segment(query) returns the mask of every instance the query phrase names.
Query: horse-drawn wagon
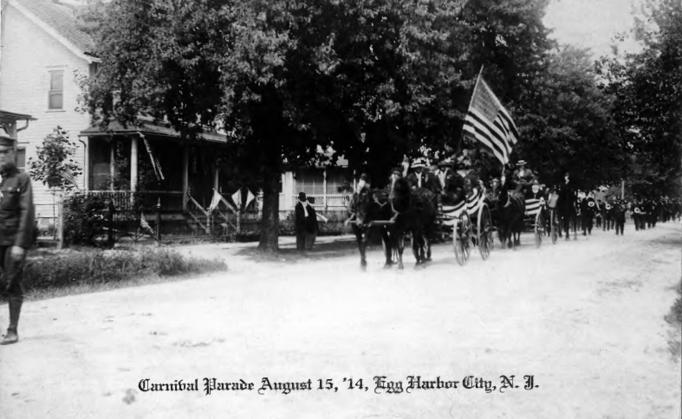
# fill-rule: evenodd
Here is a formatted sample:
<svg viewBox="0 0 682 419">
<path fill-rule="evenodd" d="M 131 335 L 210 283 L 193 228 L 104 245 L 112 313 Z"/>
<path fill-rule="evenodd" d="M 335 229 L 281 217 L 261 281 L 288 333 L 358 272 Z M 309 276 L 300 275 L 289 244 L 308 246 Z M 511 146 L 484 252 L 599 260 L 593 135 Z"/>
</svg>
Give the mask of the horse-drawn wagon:
<svg viewBox="0 0 682 419">
<path fill-rule="evenodd" d="M 478 189 L 474 189 L 465 199 L 454 205 L 442 205 L 440 211 L 440 219 L 443 226 L 451 227 L 453 247 L 456 260 L 460 265 L 464 265 L 469 259 L 471 248 L 476 246 L 483 260 L 488 259 L 494 240 L 493 233 L 495 229 L 492 220 L 490 209 L 482 192 Z"/>
</svg>

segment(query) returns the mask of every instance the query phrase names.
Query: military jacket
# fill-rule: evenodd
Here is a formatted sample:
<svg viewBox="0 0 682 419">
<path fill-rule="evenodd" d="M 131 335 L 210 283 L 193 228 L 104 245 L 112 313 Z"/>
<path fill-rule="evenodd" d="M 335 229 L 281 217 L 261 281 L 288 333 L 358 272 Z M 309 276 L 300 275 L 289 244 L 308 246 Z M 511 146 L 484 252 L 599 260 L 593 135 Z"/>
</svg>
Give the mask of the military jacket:
<svg viewBox="0 0 682 419">
<path fill-rule="evenodd" d="M 28 175 L 13 168 L 2 173 L 2 180 L 0 183 L 0 246 L 11 246 L 15 245 L 26 249 L 32 245 L 35 214 L 33 202 L 31 182 Z"/>
</svg>

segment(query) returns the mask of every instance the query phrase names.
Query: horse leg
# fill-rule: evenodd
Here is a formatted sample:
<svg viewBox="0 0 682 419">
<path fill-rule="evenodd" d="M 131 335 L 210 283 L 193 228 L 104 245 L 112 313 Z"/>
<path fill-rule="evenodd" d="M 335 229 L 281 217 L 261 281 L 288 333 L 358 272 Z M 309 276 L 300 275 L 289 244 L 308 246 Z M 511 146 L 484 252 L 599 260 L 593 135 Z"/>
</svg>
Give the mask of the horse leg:
<svg viewBox="0 0 682 419">
<path fill-rule="evenodd" d="M 422 250 L 422 240 L 421 236 L 417 232 L 413 232 L 412 235 L 412 247 L 414 256 L 416 260 L 416 265 L 417 265 L 421 264 L 423 260 Z"/>
<path fill-rule="evenodd" d="M 392 256 L 393 245 L 392 241 L 392 237 L 387 229 L 382 229 L 382 240 L 384 245 L 385 255 L 386 260 L 384 267 L 386 268 L 390 267 L 393 263 Z"/>
<path fill-rule="evenodd" d="M 426 252 L 426 261 L 430 261 L 431 259 L 431 242 L 428 237 L 429 236 L 425 236 L 424 240 L 425 244 Z"/>
<path fill-rule="evenodd" d="M 404 270 L 403 259 L 403 253 L 405 245 L 404 236 L 404 234 L 399 234 L 396 239 L 397 245 L 397 251 L 398 269 L 402 270 L 403 268 Z"/>
<path fill-rule="evenodd" d="M 366 242 L 364 232 L 363 232 L 358 229 L 359 230 L 355 232 L 361 259 L 361 269 L 365 269 L 367 265 L 366 258 Z"/>
</svg>

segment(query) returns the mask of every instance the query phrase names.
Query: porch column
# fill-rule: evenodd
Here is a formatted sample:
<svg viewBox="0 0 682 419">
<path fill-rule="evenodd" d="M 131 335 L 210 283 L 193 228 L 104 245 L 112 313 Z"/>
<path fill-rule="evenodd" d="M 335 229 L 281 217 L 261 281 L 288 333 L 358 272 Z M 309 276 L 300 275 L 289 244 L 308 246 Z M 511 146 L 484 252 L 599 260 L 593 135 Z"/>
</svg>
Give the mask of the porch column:
<svg viewBox="0 0 682 419">
<path fill-rule="evenodd" d="M 5 127 L 7 130 L 7 134 L 12 138 L 17 141 L 17 126 L 16 121 L 12 121 L 14 122 L 11 122 L 7 125 Z"/>
<path fill-rule="evenodd" d="M 218 167 L 216 167 L 214 173 L 214 177 L 213 188 L 216 190 L 214 191 L 219 191 L 219 182 L 220 168 Z"/>
<path fill-rule="evenodd" d="M 91 161 L 90 154 L 91 144 L 90 137 L 85 137 L 85 140 L 80 140 L 83 145 L 84 149 L 83 156 L 84 154 L 83 160 L 84 164 L 83 165 L 84 170 L 82 175 L 83 177 L 84 189 L 87 190 L 91 189 L 92 186 L 90 182 L 90 175 L 91 171 L 90 162 Z"/>
<path fill-rule="evenodd" d="M 110 168 L 110 179 L 109 190 L 114 192 L 115 188 L 114 183 L 116 174 L 115 161 L 115 143 L 113 139 L 110 143 L 110 154 L 109 158 Z"/>
<path fill-rule="evenodd" d="M 297 192 L 299 192 L 295 190 L 295 182 L 293 176 L 293 172 L 287 171 L 282 174 L 282 186 L 283 204 L 280 209 L 287 209 L 293 208 L 294 204 L 294 197 Z"/>
<path fill-rule="evenodd" d="M 137 191 L 138 177 L 138 140 L 137 136 L 132 136 L 131 139 L 130 170 L 130 191 L 133 193 Z"/>
<path fill-rule="evenodd" d="M 183 211 L 187 211 L 188 198 L 189 188 L 189 176 L 188 172 L 189 160 L 189 154 L 188 147 L 184 145 L 182 153 L 182 205 Z"/>
<path fill-rule="evenodd" d="M 326 212 L 327 209 L 327 171 L 326 166 L 323 170 L 323 205 Z"/>
</svg>

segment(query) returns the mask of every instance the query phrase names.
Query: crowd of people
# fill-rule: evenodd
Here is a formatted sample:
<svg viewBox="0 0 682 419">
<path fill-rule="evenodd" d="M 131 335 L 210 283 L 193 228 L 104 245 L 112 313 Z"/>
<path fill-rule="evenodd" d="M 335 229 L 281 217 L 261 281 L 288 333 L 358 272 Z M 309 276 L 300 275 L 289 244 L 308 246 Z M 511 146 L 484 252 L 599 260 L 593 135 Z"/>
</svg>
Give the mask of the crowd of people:
<svg viewBox="0 0 682 419">
<path fill-rule="evenodd" d="M 590 235 L 595 227 L 607 231 L 614 230 L 616 234 L 623 234 L 626 221 L 629 215 L 637 231 L 655 227 L 657 221 L 680 220 L 682 213 L 682 200 L 668 196 L 650 197 L 643 197 L 636 195 L 631 199 L 625 199 L 615 194 L 608 194 L 606 188 L 600 187 L 588 190 L 584 190 L 574 185 L 570 173 L 566 172 L 563 177 L 563 181 L 554 185 L 542 184 L 535 173 L 524 160 L 519 160 L 513 170 L 507 170 L 499 178 L 495 177 L 486 181 L 471 173 L 464 176 L 457 171 L 455 162 L 448 158 L 436 164 L 428 165 L 425 159 L 418 158 L 394 169 L 391 174 L 391 183 L 398 177 L 405 177 L 412 188 L 427 188 L 439 198 L 439 204 L 455 204 L 477 189 L 484 193 L 488 202 L 493 203 L 497 201 L 503 188 L 509 191 L 510 195 L 514 195 L 524 200 L 541 199 L 551 207 L 562 196 L 565 202 L 572 202 L 583 235 Z M 361 186 L 368 185 L 366 174 Z"/>
</svg>

